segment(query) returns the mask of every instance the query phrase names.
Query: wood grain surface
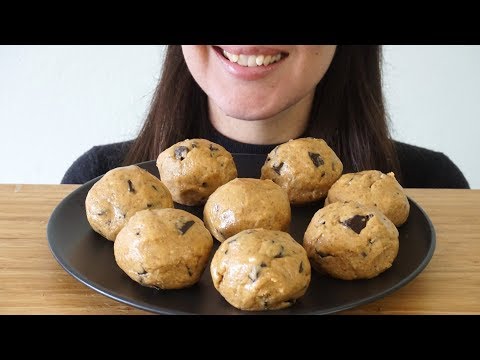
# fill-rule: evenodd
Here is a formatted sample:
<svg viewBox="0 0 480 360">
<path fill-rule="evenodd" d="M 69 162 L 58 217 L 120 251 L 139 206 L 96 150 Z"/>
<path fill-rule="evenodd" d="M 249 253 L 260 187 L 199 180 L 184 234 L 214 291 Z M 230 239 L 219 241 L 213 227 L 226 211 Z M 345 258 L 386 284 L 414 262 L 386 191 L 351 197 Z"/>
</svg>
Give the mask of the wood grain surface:
<svg viewBox="0 0 480 360">
<path fill-rule="evenodd" d="M 139 310 L 110 299 L 90 289 L 73 278 L 58 264 L 51 254 L 46 237 L 46 227 L 50 214 L 58 203 L 78 186 L 74 185 L 0 185 L 0 314 L 149 314 L 145 311 Z M 410 283 L 384 298 L 363 306 L 341 312 L 340 314 L 480 314 L 480 190 L 412 189 L 407 189 L 407 194 L 427 212 L 435 227 L 437 238 L 437 244 L 434 256 L 424 271 Z"/>
</svg>

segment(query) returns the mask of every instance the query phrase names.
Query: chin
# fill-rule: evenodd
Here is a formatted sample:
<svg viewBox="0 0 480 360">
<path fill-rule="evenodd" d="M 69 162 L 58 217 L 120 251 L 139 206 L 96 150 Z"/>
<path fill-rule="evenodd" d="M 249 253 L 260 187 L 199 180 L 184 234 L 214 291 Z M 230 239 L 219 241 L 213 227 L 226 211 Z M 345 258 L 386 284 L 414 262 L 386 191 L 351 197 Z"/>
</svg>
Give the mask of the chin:
<svg viewBox="0 0 480 360">
<path fill-rule="evenodd" d="M 236 119 L 253 121 L 257 120 L 261 120 L 268 119 L 278 114 L 284 110 L 278 107 L 269 107 L 267 108 L 262 105 L 258 104 L 244 104 L 246 105 L 239 106 L 237 105 L 233 107 L 231 106 L 220 107 L 224 114 L 228 116 Z"/>
<path fill-rule="evenodd" d="M 238 112 L 235 112 L 231 113 L 226 113 L 226 115 L 232 118 L 241 120 L 250 121 L 255 121 L 264 120 L 274 116 L 274 114 L 270 116 L 261 114 L 253 113 Z"/>
</svg>

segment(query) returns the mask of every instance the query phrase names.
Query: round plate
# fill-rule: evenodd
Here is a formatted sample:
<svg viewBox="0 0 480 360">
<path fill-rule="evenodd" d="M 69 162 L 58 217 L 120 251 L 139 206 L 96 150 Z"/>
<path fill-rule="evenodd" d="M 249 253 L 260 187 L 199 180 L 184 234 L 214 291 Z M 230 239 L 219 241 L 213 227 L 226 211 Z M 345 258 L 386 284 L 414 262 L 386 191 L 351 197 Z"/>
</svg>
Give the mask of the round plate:
<svg viewBox="0 0 480 360">
<path fill-rule="evenodd" d="M 213 285 L 208 264 L 199 282 L 190 288 L 179 290 L 158 290 L 141 286 L 129 278 L 116 264 L 113 251 L 113 242 L 107 240 L 92 230 L 86 218 L 85 199 L 89 190 L 100 177 L 88 182 L 68 195 L 54 210 L 49 220 L 47 234 L 50 248 L 55 258 L 65 270 L 82 283 L 104 295 L 121 302 L 151 312 L 165 314 L 253 314 L 239 310 L 228 304 L 216 290 Z M 432 223 L 424 211 L 413 201 L 409 199 L 411 207 L 408 221 L 399 228 L 400 238 L 399 253 L 391 268 L 375 278 L 368 280 L 344 281 L 318 275 L 313 269 L 311 283 L 305 295 L 294 305 L 286 309 L 274 311 L 255 312 L 255 314 L 327 314 L 351 308 L 374 301 L 402 287 L 416 277 L 426 266 L 434 253 L 435 245 L 435 233 Z M 303 242 L 303 235 L 313 215 L 322 206 L 318 204 L 301 207 L 292 207 L 292 220 L 289 233 L 299 242 Z M 266 156 L 256 155 L 234 154 L 239 176 L 258 178 Z M 159 173 L 153 160 L 138 165 L 158 177 Z M 175 207 L 186 210 L 202 218 L 203 207 L 191 207 L 175 204 Z M 215 239 L 212 257 L 219 244 Z"/>
</svg>

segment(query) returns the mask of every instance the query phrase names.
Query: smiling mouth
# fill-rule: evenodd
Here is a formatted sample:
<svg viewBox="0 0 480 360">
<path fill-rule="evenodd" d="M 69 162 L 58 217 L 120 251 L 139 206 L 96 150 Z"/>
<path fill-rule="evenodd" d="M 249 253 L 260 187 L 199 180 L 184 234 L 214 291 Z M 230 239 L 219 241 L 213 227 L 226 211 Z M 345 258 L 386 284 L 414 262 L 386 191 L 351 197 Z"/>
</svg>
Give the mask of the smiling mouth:
<svg viewBox="0 0 480 360">
<path fill-rule="evenodd" d="M 245 54 L 233 54 L 226 51 L 216 46 L 215 49 L 227 59 L 231 62 L 239 65 L 244 67 L 248 67 L 267 66 L 271 64 L 276 63 L 287 57 L 288 57 L 288 53 L 280 52 L 274 55 L 254 54 L 249 55 Z"/>
</svg>

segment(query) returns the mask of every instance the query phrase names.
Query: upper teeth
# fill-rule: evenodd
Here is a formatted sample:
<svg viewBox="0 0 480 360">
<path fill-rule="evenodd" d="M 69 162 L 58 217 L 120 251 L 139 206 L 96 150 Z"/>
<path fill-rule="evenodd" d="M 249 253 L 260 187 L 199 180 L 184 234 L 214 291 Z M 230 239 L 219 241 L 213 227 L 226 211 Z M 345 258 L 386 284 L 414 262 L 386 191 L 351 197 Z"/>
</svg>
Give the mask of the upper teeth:
<svg viewBox="0 0 480 360">
<path fill-rule="evenodd" d="M 230 53 L 223 49 L 223 55 L 227 58 L 232 62 L 236 63 L 242 66 L 249 67 L 259 66 L 263 65 L 266 66 L 272 63 L 279 61 L 282 57 L 281 53 L 274 55 L 254 55 L 234 54 Z"/>
</svg>

